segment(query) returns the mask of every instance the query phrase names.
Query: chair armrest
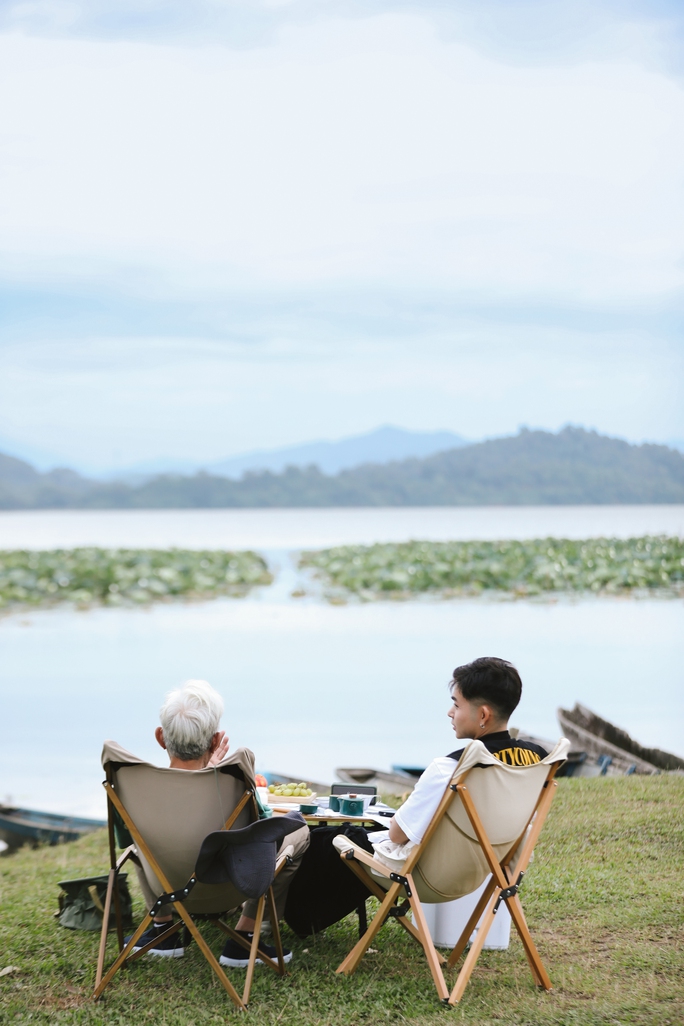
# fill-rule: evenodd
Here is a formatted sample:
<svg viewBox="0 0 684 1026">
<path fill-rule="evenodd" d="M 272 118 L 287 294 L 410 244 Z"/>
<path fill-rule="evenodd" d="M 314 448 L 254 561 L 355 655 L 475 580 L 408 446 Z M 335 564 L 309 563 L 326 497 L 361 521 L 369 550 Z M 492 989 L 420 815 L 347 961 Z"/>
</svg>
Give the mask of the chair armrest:
<svg viewBox="0 0 684 1026">
<path fill-rule="evenodd" d="M 141 865 L 135 845 L 133 844 L 126 848 L 117 860 L 116 865 L 117 872 L 125 863 L 130 858 L 136 865 Z"/>
<path fill-rule="evenodd" d="M 333 844 L 340 854 L 341 859 L 349 858 L 349 852 L 353 851 L 353 858 L 363 863 L 376 872 L 390 879 L 391 870 L 372 855 L 343 835 L 339 835 L 333 838 Z"/>
<path fill-rule="evenodd" d="M 291 845 L 287 845 L 282 851 L 278 857 L 276 862 L 275 875 L 277 876 L 284 866 L 286 865 L 288 857 L 291 858 L 294 854 L 294 847 Z"/>
</svg>

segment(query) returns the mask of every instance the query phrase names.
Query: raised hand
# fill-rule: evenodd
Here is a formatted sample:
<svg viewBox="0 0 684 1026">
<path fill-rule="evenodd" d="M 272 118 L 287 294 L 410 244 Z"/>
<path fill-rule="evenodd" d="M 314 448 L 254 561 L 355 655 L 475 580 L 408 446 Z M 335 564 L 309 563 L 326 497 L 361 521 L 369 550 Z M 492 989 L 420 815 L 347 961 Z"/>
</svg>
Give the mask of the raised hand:
<svg viewBox="0 0 684 1026">
<path fill-rule="evenodd" d="M 214 735 L 216 741 L 216 745 L 211 755 L 207 764 L 210 767 L 218 765 L 225 757 L 229 751 L 229 739 L 223 730 Z"/>
</svg>

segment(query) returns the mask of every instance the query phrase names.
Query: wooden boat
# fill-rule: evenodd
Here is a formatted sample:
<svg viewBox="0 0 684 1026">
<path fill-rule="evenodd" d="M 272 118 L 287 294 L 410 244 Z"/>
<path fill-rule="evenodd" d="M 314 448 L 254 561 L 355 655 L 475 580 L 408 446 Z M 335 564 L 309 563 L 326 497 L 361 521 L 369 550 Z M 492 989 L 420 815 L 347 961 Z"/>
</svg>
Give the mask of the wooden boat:
<svg viewBox="0 0 684 1026">
<path fill-rule="evenodd" d="M 390 767 L 392 771 L 397 773 L 409 775 L 411 777 L 416 780 L 422 775 L 425 770 L 426 766 L 420 767 L 394 764 Z"/>
<path fill-rule="evenodd" d="M 0 840 L 5 842 L 10 852 L 25 844 L 35 846 L 39 844 L 53 845 L 64 842 L 76 840 L 88 833 L 106 826 L 106 821 L 50 813 L 8 806 L 0 804 Z"/>
<path fill-rule="evenodd" d="M 344 783 L 375 786 L 379 795 L 392 795 L 401 797 L 411 792 L 415 786 L 417 777 L 407 772 L 394 770 L 389 772 L 364 767 L 356 768 L 341 767 L 336 769 L 336 774 L 339 780 Z"/>
<path fill-rule="evenodd" d="M 605 766 L 607 757 L 611 760 L 609 772 L 626 773 L 653 774 L 666 770 L 684 770 L 684 759 L 658 749 L 647 748 L 632 739 L 626 732 L 603 719 L 577 702 L 573 710 L 558 709 L 557 713 L 561 731 L 571 742 L 574 748 L 587 753 L 588 760 L 601 760 Z"/>
</svg>

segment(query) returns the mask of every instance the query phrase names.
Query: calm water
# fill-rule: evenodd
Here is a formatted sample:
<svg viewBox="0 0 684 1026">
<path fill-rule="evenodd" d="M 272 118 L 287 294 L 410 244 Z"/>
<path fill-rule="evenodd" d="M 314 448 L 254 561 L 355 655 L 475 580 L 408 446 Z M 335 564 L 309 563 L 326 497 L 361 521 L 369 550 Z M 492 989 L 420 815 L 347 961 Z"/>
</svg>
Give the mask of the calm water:
<svg viewBox="0 0 684 1026">
<path fill-rule="evenodd" d="M 418 538 L 431 540 L 560 537 L 631 536 L 648 533 L 684 534 L 684 505 L 625 506 L 434 508 L 202 510 L 60 511 L 0 512 L 0 548 L 46 548 L 84 545 L 127 546 L 230 547 L 266 549 L 293 549 Z"/>
<path fill-rule="evenodd" d="M 0 514 L 0 547 L 75 545 L 249 545 L 268 553 L 280 568 L 276 584 L 245 599 L 158 606 L 148 610 L 46 611 L 0 618 L 0 795 L 29 806 L 88 814 L 103 813 L 99 754 L 103 738 L 112 737 L 140 755 L 165 761 L 152 736 L 163 693 L 189 676 L 207 678 L 222 692 L 226 703 L 225 725 L 233 745 L 246 744 L 256 752 L 258 766 L 329 781 L 339 765 L 422 763 L 455 747 L 446 716 L 446 683 L 454 666 L 482 654 L 501 654 L 518 664 L 525 684 L 524 699 L 512 722 L 542 736 L 557 737 L 555 707 L 581 701 L 626 728 L 640 740 L 684 755 L 681 738 L 684 650 L 681 600 L 587 599 L 551 603 L 469 600 L 329 606 L 312 598 L 294 601 L 289 595 L 297 576 L 286 550 L 306 545 L 416 537 L 509 537 L 681 532 L 684 507 L 582 508 L 574 509 L 228 511 Z"/>
</svg>

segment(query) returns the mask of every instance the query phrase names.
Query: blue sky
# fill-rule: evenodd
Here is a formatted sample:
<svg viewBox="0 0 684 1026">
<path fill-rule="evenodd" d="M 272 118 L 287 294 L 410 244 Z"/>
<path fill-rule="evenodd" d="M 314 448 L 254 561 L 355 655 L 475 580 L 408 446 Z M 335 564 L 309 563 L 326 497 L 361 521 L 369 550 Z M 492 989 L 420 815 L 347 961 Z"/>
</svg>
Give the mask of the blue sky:
<svg viewBox="0 0 684 1026">
<path fill-rule="evenodd" d="M 344 2 L 174 2 L 0 2 L 0 449 L 89 469 L 122 466 L 163 455 L 211 460 L 244 451 L 360 432 L 388 422 L 415 429 L 448 428 L 471 438 L 513 432 L 521 423 L 555 429 L 570 421 L 636 440 L 684 439 L 683 247 L 684 233 L 684 7 L 664 2 Z"/>
</svg>

